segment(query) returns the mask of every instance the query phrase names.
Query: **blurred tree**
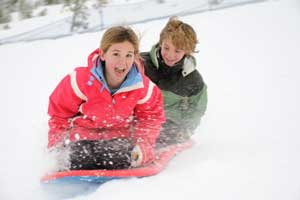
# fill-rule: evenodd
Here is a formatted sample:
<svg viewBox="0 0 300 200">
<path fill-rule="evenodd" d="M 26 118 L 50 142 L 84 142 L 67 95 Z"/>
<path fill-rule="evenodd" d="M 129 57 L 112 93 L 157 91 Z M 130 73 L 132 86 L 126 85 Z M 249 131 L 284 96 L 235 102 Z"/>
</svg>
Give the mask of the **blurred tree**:
<svg viewBox="0 0 300 200">
<path fill-rule="evenodd" d="M 108 1 L 110 0 L 97 0 L 93 7 L 99 11 L 100 19 L 100 28 L 103 29 L 104 27 L 104 18 L 103 7 L 110 2 Z"/>
<path fill-rule="evenodd" d="M 62 3 L 65 1 L 61 0 L 44 0 L 45 4 L 48 5 L 57 4 Z"/>
<path fill-rule="evenodd" d="M 10 28 L 9 24 L 5 24 L 3 27 L 4 30 L 10 29 Z"/>
<path fill-rule="evenodd" d="M 217 5 L 222 3 L 224 1 L 222 0 L 208 0 L 208 4 L 211 5 Z"/>
<path fill-rule="evenodd" d="M 161 4 L 166 2 L 164 1 L 166 0 L 157 0 L 157 3 Z"/>
<path fill-rule="evenodd" d="M 19 12 L 20 19 L 24 19 L 31 18 L 32 16 L 32 6 L 28 1 L 24 0 L 19 0 L 17 3 L 17 7 L 19 8 L 17 8 Z"/>
<path fill-rule="evenodd" d="M 73 14 L 72 18 L 70 31 L 73 32 L 78 31 L 82 29 L 86 29 L 88 28 L 88 24 L 87 19 L 88 15 L 87 11 L 88 9 L 86 5 L 84 4 L 89 0 L 65 0 L 64 5 L 66 7 L 70 9 L 70 10 Z"/>
<path fill-rule="evenodd" d="M 9 9 L 12 13 L 12 11 L 16 11 L 17 10 L 17 6 L 18 0 L 7 0 L 7 1 L 9 5 Z"/>
<path fill-rule="evenodd" d="M 101 9 L 103 7 L 107 4 L 108 4 L 110 0 L 96 0 L 94 4 L 93 3 L 93 8 L 97 9 Z"/>
<path fill-rule="evenodd" d="M 47 9 L 45 7 L 44 9 L 40 11 L 37 15 L 38 16 L 46 16 L 47 14 Z"/>
<path fill-rule="evenodd" d="M 0 24 L 2 24 L 7 23 L 11 21 L 10 11 L 9 7 L 10 7 L 9 1 L 4 1 L 6 0 L 0 2 Z"/>
<path fill-rule="evenodd" d="M 97 0 L 98 3 L 102 5 L 108 4 L 110 0 Z"/>
</svg>

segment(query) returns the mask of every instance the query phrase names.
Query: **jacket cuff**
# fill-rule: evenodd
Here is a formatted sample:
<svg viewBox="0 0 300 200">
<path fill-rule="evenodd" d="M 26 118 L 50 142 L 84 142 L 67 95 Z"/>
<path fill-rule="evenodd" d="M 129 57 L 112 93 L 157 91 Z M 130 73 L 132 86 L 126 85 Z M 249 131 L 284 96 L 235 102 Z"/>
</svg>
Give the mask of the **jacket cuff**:
<svg viewBox="0 0 300 200">
<path fill-rule="evenodd" d="M 63 131 L 59 132 L 50 130 L 48 133 L 48 149 L 51 149 L 56 147 L 57 146 L 62 145 L 66 145 L 66 143 L 70 140 L 66 140 L 67 131 Z"/>
<path fill-rule="evenodd" d="M 153 161 L 154 157 L 154 150 L 152 146 L 148 144 L 142 143 L 140 143 L 135 146 L 131 154 L 133 159 L 132 158 L 131 165 L 133 167 L 138 167 L 149 163 Z"/>
<path fill-rule="evenodd" d="M 137 147 L 136 145 L 132 151 L 131 156 L 132 160 L 131 158 L 131 166 L 134 167 L 138 167 L 142 165 L 143 158 L 143 154 L 141 149 L 139 145 L 137 145 Z"/>
</svg>

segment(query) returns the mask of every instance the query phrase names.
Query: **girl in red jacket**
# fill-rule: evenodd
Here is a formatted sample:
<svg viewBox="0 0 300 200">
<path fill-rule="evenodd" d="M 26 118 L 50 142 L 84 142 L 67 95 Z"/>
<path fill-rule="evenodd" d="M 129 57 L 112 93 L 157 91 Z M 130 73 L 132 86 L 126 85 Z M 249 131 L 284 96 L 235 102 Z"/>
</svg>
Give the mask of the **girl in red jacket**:
<svg viewBox="0 0 300 200">
<path fill-rule="evenodd" d="M 78 67 L 63 79 L 51 94 L 49 104 L 48 113 L 51 117 L 49 121 L 48 148 L 62 147 L 68 149 L 70 152 L 69 160 L 70 162 L 69 169 L 117 169 L 140 166 L 153 161 L 154 155 L 154 145 L 162 124 L 165 120 L 164 116 L 162 96 L 160 91 L 157 86 L 150 81 L 136 66 L 135 59 L 139 58 L 139 40 L 133 30 L 127 27 L 118 26 L 108 29 L 104 34 L 101 41 L 100 48 L 91 53 L 88 58 L 88 67 Z"/>
</svg>

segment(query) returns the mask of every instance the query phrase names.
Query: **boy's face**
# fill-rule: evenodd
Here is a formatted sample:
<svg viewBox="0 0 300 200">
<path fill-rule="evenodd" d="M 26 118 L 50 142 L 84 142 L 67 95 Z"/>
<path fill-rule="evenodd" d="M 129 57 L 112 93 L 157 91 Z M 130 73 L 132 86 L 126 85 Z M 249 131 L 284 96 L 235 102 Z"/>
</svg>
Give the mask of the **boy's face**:
<svg viewBox="0 0 300 200">
<path fill-rule="evenodd" d="M 174 66 L 177 63 L 184 57 L 185 53 L 186 52 L 182 49 L 179 49 L 174 46 L 170 40 L 166 39 L 162 41 L 161 48 L 161 54 L 164 61 L 166 65 L 167 65 L 170 67 Z"/>
</svg>

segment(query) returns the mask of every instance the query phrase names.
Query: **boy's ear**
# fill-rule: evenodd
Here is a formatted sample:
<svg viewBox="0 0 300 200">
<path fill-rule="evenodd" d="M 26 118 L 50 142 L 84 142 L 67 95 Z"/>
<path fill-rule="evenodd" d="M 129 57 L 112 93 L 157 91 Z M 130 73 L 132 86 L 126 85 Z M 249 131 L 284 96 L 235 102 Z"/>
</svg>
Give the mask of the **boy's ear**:
<svg viewBox="0 0 300 200">
<path fill-rule="evenodd" d="M 99 49 L 99 55 L 100 59 L 104 61 L 105 59 L 104 58 L 104 54 L 103 50 Z"/>
</svg>

